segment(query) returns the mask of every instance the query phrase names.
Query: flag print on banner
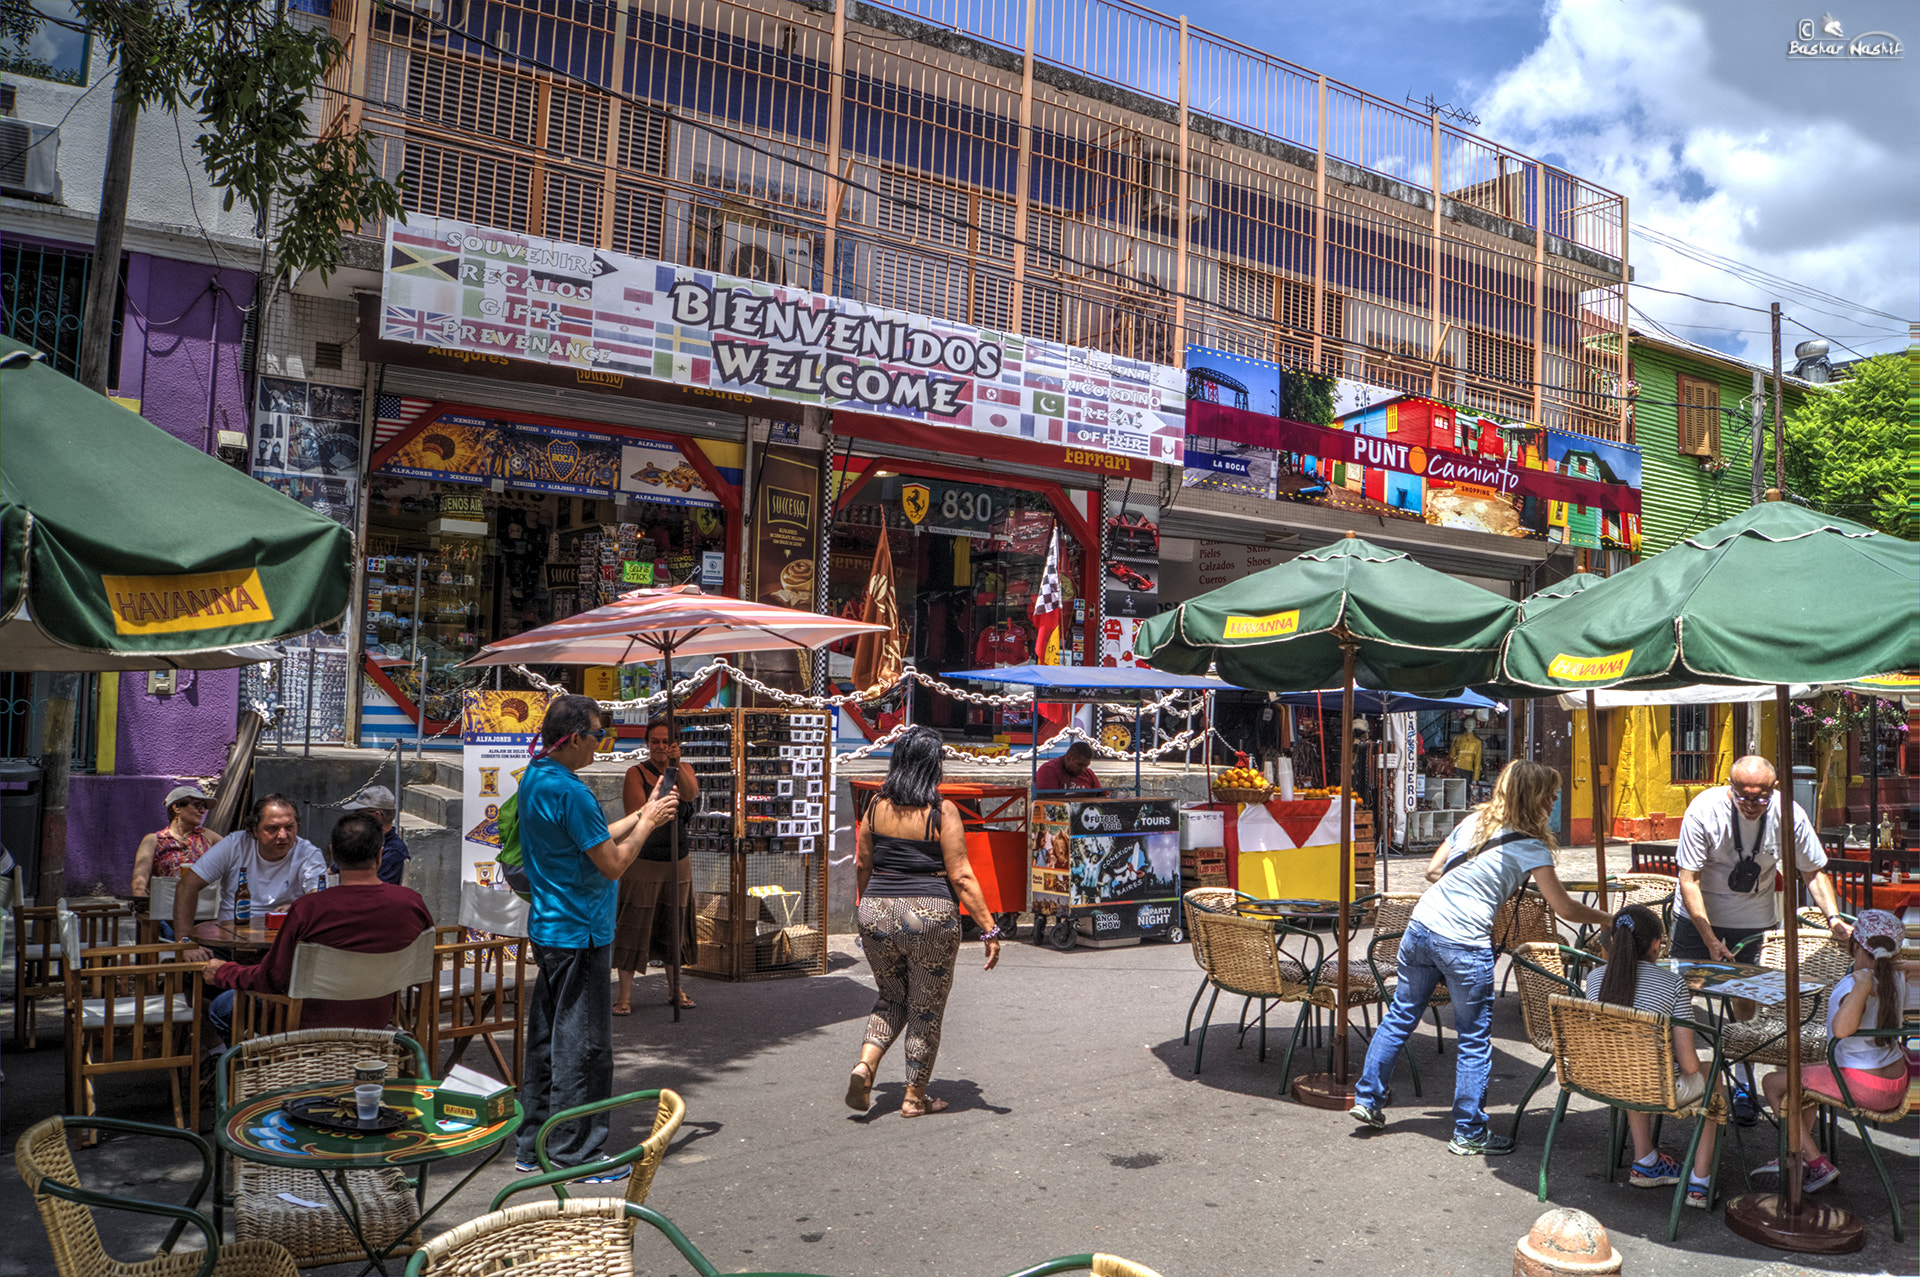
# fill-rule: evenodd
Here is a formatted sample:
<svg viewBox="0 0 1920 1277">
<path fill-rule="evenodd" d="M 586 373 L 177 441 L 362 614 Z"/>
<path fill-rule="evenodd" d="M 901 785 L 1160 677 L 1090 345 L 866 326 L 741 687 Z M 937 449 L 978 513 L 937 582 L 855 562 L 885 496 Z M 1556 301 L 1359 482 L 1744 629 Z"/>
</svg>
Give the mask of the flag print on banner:
<svg viewBox="0 0 1920 1277">
<path fill-rule="evenodd" d="M 768 284 L 444 218 L 414 215 L 408 224 L 389 223 L 381 334 L 387 340 L 650 379 L 690 387 L 865 412 L 1180 466 L 1185 446 L 1184 375 L 1176 368 Z"/>
</svg>

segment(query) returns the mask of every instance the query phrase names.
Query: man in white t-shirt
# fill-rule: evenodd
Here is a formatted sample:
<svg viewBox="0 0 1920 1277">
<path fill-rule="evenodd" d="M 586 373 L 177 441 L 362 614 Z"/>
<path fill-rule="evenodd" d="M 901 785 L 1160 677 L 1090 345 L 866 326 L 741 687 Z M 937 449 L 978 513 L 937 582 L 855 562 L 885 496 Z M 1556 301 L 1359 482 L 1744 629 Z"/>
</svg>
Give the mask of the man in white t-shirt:
<svg viewBox="0 0 1920 1277">
<path fill-rule="evenodd" d="M 1777 792 L 1774 766 L 1760 756 L 1745 756 L 1733 763 L 1728 787 L 1707 789 L 1689 804 L 1680 829 L 1676 859 L 1679 869 L 1670 954 L 1679 959 L 1733 961 L 1737 950 L 1748 949 L 1740 955 L 1750 961 L 1757 938 L 1779 923 L 1775 885 L 1783 796 Z M 1796 803 L 1789 803 L 1796 868 L 1839 943 L 1846 944 L 1852 932 L 1840 917 L 1837 898 L 1823 870 L 1827 859 L 1813 824 Z"/>
<path fill-rule="evenodd" d="M 328 867 L 323 851 L 299 835 L 297 810 L 290 798 L 272 793 L 256 802 L 246 827 L 221 839 L 191 866 L 183 869 L 176 897 L 175 935 L 183 938 L 192 935 L 193 912 L 199 892 L 211 881 L 221 884 L 218 918 L 231 920 L 241 871 L 247 875 L 250 898 L 255 911 L 284 907 L 294 899 L 325 884 Z M 187 952 L 185 961 L 204 961 L 212 955 L 202 948 Z"/>
</svg>

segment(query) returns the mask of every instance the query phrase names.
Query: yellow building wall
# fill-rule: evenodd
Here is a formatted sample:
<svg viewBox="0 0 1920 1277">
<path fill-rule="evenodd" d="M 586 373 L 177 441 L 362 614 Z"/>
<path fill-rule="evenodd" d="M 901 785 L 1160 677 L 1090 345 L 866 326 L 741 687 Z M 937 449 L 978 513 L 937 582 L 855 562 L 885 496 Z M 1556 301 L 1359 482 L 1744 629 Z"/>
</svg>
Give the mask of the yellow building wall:
<svg viewBox="0 0 1920 1277">
<path fill-rule="evenodd" d="M 1608 826 L 1618 838 L 1637 832 L 1619 823 L 1665 814 L 1671 837 L 1689 802 L 1703 790 L 1726 782 L 1733 761 L 1742 754 L 1745 742 L 1734 739 L 1732 706 L 1713 706 L 1711 718 L 1715 747 L 1711 781 L 1676 785 L 1671 780 L 1670 729 L 1672 716 L 1666 705 L 1601 711 L 1607 726 L 1602 749 L 1603 765 L 1608 768 L 1606 802 Z M 1584 709 L 1571 715 L 1573 763 L 1569 780 L 1569 814 L 1574 823 L 1573 842 L 1590 842 L 1593 799 L 1587 715 Z M 1772 704 L 1755 704 L 1748 708 L 1759 715 L 1759 747 L 1762 755 L 1772 759 L 1775 715 Z"/>
</svg>

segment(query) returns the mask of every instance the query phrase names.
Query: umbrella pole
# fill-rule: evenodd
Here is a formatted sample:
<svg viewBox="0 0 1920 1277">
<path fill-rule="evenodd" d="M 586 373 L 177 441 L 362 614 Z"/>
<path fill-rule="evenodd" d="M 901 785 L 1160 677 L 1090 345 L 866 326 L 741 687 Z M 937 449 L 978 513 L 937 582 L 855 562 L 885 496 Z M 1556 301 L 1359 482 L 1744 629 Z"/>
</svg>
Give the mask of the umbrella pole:
<svg viewBox="0 0 1920 1277">
<path fill-rule="evenodd" d="M 1857 1251 L 1864 1245 L 1864 1225 L 1860 1218 L 1826 1202 L 1809 1202 L 1803 1198 L 1804 1164 L 1797 1142 L 1803 1103 L 1801 1034 L 1790 1031 L 1786 1036 L 1788 1086 L 1781 1115 L 1782 1126 L 1788 1133 L 1789 1149 L 1781 1161 L 1782 1183 L 1778 1193 L 1747 1193 L 1728 1201 L 1726 1209 L 1727 1226 L 1736 1234 L 1771 1248 L 1802 1253 L 1836 1254 Z M 1793 835 L 1793 802 L 1790 788 L 1778 789 L 1779 778 L 1791 778 L 1791 734 L 1788 686 L 1776 685 L 1776 788 L 1780 801 L 1778 828 L 1785 957 L 1785 1022 L 1791 1026 L 1800 1020 L 1797 890 L 1798 877 Z"/>
<path fill-rule="evenodd" d="M 1871 865 L 1879 851 L 1879 786 L 1880 780 L 1878 746 L 1879 741 L 1878 696 L 1869 699 L 1869 716 L 1867 738 L 1869 797 L 1869 809 L 1868 838 L 1870 870 L 1868 875 L 1867 894 L 1868 908 L 1872 905 L 1871 889 L 1872 881 Z"/>
<path fill-rule="evenodd" d="M 1342 735 L 1340 747 L 1340 778 L 1336 792 L 1341 811 L 1337 928 L 1336 986 L 1332 1072 L 1301 1077 L 1293 1084 L 1292 1093 L 1297 1102 L 1314 1108 L 1345 1109 L 1354 1104 L 1355 1094 L 1349 1068 L 1348 1041 L 1348 988 L 1352 847 L 1352 803 L 1345 791 L 1351 786 L 1353 686 L 1358 645 L 1341 630 L 1343 661 L 1342 690 Z"/>
<path fill-rule="evenodd" d="M 1601 721 L 1598 714 L 1595 691 L 1590 690 L 1586 693 L 1589 734 L 1589 761 L 1592 778 L 1592 820 L 1598 889 L 1598 908 L 1603 911 L 1609 908 L 1607 885 L 1608 875 L 1606 866 L 1603 788 L 1601 784 L 1601 761 L 1603 754 L 1601 735 Z"/>
<path fill-rule="evenodd" d="M 677 1023 L 681 1018 L 681 965 L 682 957 L 681 940 L 683 924 L 679 887 L 680 861 L 680 830 L 677 816 L 670 824 L 670 862 L 672 866 L 669 894 L 670 898 L 669 991 L 672 1004 L 672 1020 Z M 670 743 L 677 740 L 672 668 L 673 642 L 669 636 L 662 648 L 666 698 L 666 722 Z M 677 799 L 678 764 L 674 765 L 673 790 Z"/>
</svg>

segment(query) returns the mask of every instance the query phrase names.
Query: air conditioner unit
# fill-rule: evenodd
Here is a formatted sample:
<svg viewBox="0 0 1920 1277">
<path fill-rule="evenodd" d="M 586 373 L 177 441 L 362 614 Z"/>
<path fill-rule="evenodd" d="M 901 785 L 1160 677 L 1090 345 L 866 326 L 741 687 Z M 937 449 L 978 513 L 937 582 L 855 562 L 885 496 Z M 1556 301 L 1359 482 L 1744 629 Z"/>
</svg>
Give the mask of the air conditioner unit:
<svg viewBox="0 0 1920 1277">
<path fill-rule="evenodd" d="M 1162 218 L 1171 218 L 1177 215 L 1179 191 L 1179 168 L 1176 158 L 1168 153 L 1151 153 L 1143 159 L 1146 179 L 1143 192 L 1146 211 L 1149 215 Z M 1189 221 L 1199 221 L 1207 218 L 1209 195 L 1208 178 L 1191 173 L 1188 184 L 1187 217 Z"/>
<path fill-rule="evenodd" d="M 0 118 L 0 190 L 50 200 L 58 196 L 59 186 L 57 159 L 59 132 L 58 126 L 38 124 L 7 118 Z"/>
</svg>

